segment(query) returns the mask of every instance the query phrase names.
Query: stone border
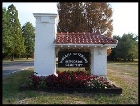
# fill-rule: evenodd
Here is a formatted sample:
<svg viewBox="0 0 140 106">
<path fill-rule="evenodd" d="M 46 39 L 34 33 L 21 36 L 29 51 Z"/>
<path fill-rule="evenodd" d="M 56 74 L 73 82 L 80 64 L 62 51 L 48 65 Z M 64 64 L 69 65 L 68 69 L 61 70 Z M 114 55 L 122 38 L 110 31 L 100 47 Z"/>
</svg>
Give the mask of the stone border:
<svg viewBox="0 0 140 106">
<path fill-rule="evenodd" d="M 81 93 L 103 93 L 118 94 L 122 94 L 122 88 L 118 87 L 113 88 L 99 89 L 91 89 L 77 88 L 65 88 L 67 89 L 61 88 L 50 87 L 42 88 L 37 88 L 36 86 L 36 88 L 24 86 L 26 85 L 24 84 L 20 86 L 19 89 L 21 91 L 29 90 L 32 91 L 30 90 L 37 91 L 42 91 L 49 92 L 53 92 L 57 93 L 55 92 L 60 93 L 76 93 L 74 92 Z"/>
</svg>

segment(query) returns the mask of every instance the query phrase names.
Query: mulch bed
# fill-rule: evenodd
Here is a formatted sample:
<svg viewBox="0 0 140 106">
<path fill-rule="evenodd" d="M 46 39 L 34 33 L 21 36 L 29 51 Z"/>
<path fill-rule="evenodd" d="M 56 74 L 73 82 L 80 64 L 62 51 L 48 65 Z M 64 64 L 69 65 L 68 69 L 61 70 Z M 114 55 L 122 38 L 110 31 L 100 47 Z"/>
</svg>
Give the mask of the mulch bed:
<svg viewBox="0 0 140 106">
<path fill-rule="evenodd" d="M 32 87 L 28 87 L 24 84 L 20 86 L 19 89 L 21 91 L 31 90 L 32 91 L 41 91 L 50 92 L 65 93 L 76 93 L 74 92 L 81 93 L 105 93 L 118 94 L 122 94 L 122 88 L 118 87 L 111 88 L 101 89 L 92 89 L 78 88 L 64 88 L 66 89 L 62 88 L 48 87 L 42 88 Z"/>
</svg>

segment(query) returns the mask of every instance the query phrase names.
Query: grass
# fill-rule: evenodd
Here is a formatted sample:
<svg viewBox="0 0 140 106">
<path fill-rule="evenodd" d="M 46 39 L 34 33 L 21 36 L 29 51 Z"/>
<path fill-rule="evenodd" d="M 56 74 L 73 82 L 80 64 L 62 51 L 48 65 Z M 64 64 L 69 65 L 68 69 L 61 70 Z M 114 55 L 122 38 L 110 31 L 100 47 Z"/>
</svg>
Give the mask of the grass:
<svg viewBox="0 0 140 106">
<path fill-rule="evenodd" d="M 107 77 L 114 82 L 115 82 L 115 84 L 119 86 L 123 89 L 123 93 L 121 95 L 115 94 L 105 94 L 97 93 L 93 94 L 85 93 L 74 93 L 70 94 L 66 93 L 52 93 L 40 91 L 24 91 L 20 92 L 18 89 L 20 85 L 22 85 L 29 76 L 32 72 L 33 74 L 33 69 L 25 70 L 14 74 L 8 75 L 10 76 L 3 77 L 3 84 L 2 91 L 3 95 L 2 102 L 4 104 L 138 104 L 138 62 L 108 62 L 107 66 L 107 70 L 108 72 Z"/>
</svg>

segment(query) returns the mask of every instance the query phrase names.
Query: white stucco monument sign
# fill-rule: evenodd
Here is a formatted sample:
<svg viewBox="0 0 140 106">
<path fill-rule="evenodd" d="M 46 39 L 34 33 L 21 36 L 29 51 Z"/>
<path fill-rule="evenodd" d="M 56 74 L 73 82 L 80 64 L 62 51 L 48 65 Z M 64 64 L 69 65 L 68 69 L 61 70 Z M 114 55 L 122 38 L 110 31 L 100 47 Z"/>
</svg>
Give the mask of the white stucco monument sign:
<svg viewBox="0 0 140 106">
<path fill-rule="evenodd" d="M 90 50 L 91 58 L 91 74 L 96 75 L 102 75 L 106 76 L 107 74 L 107 48 L 110 47 L 116 47 L 118 42 L 116 40 L 100 34 L 98 30 L 96 33 L 84 33 L 86 32 L 80 33 L 76 33 L 72 32 L 68 33 L 57 33 L 57 25 L 59 20 L 59 16 L 57 14 L 45 13 L 33 13 L 33 14 L 36 19 L 35 39 L 35 43 L 34 62 L 34 71 L 38 73 L 37 75 L 40 76 L 45 76 L 53 74 L 56 74 L 56 60 L 55 62 L 57 52 L 62 50 L 63 49 L 73 49 L 73 51 L 83 49 L 88 49 Z"/>
</svg>

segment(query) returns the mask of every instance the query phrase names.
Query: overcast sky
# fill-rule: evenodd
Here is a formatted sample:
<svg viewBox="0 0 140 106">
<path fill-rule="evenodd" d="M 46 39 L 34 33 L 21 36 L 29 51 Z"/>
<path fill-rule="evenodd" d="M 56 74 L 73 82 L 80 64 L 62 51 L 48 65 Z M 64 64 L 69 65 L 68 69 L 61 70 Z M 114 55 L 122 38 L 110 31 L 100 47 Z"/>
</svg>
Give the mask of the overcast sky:
<svg viewBox="0 0 140 106">
<path fill-rule="evenodd" d="M 108 3 L 112 6 L 113 14 L 112 19 L 113 17 L 113 35 L 118 35 L 122 36 L 125 33 L 132 33 L 138 35 L 138 2 L 110 2 Z M 18 11 L 18 17 L 21 24 L 22 27 L 26 22 L 31 22 L 35 28 L 35 16 L 34 18 L 33 13 L 57 13 L 57 9 L 56 2 L 23 2 L 3 2 L 2 5 L 2 7 L 5 7 L 7 9 L 9 5 L 13 4 L 15 6 Z"/>
</svg>

